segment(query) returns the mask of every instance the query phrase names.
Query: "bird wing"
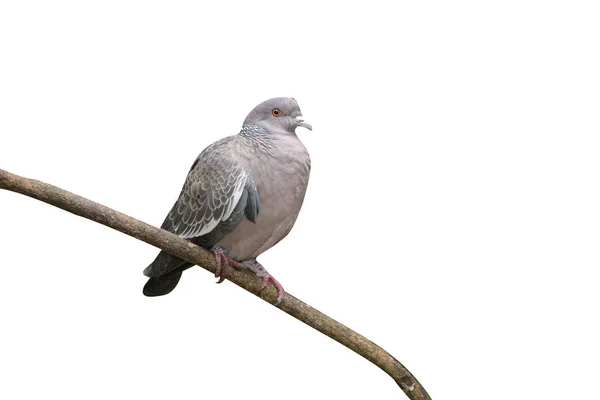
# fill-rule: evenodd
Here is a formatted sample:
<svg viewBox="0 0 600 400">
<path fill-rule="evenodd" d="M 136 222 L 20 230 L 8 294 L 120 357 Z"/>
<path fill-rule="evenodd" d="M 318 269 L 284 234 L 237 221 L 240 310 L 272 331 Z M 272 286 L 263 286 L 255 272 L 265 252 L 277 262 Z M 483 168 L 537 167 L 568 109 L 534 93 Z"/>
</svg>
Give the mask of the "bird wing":
<svg viewBox="0 0 600 400">
<path fill-rule="evenodd" d="M 227 220 L 249 186 L 256 192 L 253 180 L 246 170 L 237 162 L 228 144 L 233 139 L 229 137 L 216 142 L 207 148 L 201 153 L 192 166 L 178 199 L 163 223 L 162 228 L 174 233 L 186 239 L 198 237 L 209 233 L 223 221 Z"/>
</svg>

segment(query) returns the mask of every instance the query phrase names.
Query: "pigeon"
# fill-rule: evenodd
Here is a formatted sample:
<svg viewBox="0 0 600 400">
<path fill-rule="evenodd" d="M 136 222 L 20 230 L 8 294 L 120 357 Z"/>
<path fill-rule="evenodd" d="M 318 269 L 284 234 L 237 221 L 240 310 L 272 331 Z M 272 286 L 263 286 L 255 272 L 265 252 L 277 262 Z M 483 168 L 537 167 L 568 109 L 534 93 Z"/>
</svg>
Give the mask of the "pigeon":
<svg viewBox="0 0 600 400">
<path fill-rule="evenodd" d="M 219 284 L 226 278 L 229 267 L 249 269 L 262 279 L 262 289 L 272 282 L 278 292 L 277 305 L 281 303 L 284 293 L 283 287 L 257 260 L 258 256 L 278 243 L 291 231 L 301 209 L 309 179 L 311 164 L 308 151 L 295 133 L 297 126 L 312 130 L 312 126 L 304 121 L 298 104 L 294 98 L 279 97 L 264 101 L 253 109 L 247 116 L 239 133 L 214 142 L 201 152 L 191 167 L 178 199 L 162 224 L 162 228 L 213 252 L 216 259 L 216 275 Z M 153 262 L 143 272 L 149 278 L 142 291 L 147 296 L 160 296 L 170 293 L 179 282 L 182 272 L 194 265 L 162 250 Z"/>
</svg>

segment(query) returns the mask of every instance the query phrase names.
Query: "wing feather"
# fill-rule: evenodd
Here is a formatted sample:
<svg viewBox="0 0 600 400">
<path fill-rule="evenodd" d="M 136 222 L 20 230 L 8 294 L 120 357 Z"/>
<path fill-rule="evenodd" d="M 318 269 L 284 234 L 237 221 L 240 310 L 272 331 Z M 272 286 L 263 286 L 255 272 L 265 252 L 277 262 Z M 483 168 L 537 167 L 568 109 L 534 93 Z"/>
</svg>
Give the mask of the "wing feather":
<svg viewBox="0 0 600 400">
<path fill-rule="evenodd" d="M 229 137 L 221 140 L 206 148 L 194 163 L 187 177 L 179 197 L 161 227 L 187 239 L 198 237 L 208 234 L 222 222 L 229 219 L 246 189 L 246 194 L 243 198 L 248 198 L 247 192 L 250 182 L 254 194 L 256 190 L 252 178 L 236 160 L 229 149 L 228 145 L 233 139 Z M 255 217 L 254 213 L 248 213 L 254 218 Z M 253 203 L 252 208 L 257 208 Z"/>
</svg>

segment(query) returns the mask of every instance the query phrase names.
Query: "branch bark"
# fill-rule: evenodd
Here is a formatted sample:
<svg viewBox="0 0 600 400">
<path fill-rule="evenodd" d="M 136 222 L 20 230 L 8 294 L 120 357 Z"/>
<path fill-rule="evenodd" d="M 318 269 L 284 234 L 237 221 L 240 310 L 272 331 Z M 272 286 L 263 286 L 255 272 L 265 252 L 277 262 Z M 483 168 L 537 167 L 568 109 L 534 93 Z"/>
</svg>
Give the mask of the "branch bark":
<svg viewBox="0 0 600 400">
<path fill-rule="evenodd" d="M 216 268 L 214 257 L 212 253 L 169 232 L 155 227 L 82 197 L 46 183 L 18 176 L 0 169 L 0 188 L 22 194 L 107 226 L 143 241 L 214 273 Z M 425 400 L 431 398 L 413 375 L 397 360 L 383 349 L 359 334 L 287 293 L 278 308 L 333 339 L 370 361 L 391 376 L 404 392 L 412 400 Z M 230 268 L 227 279 L 244 289 L 272 304 L 276 302 L 278 291 L 270 284 L 264 290 L 260 290 L 262 280 L 247 270 L 238 270 Z"/>
</svg>

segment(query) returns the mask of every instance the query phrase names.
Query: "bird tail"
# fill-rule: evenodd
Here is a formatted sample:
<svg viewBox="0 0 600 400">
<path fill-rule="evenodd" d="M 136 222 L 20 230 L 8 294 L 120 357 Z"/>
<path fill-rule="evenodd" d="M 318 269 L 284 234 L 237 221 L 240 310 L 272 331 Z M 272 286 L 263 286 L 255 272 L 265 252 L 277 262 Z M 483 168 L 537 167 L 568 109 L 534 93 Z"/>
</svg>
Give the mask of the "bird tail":
<svg viewBox="0 0 600 400">
<path fill-rule="evenodd" d="M 143 289 L 143 294 L 150 297 L 159 296 L 165 295 L 171 292 L 176 286 L 181 278 L 182 272 L 177 273 L 166 276 L 154 278 L 149 278 Z"/>
<path fill-rule="evenodd" d="M 143 294 L 150 297 L 166 295 L 174 289 L 178 283 L 181 277 L 183 271 L 193 265 L 166 252 L 161 251 L 155 260 L 144 270 L 144 274 L 150 278 L 145 285 L 143 289 Z"/>
</svg>

